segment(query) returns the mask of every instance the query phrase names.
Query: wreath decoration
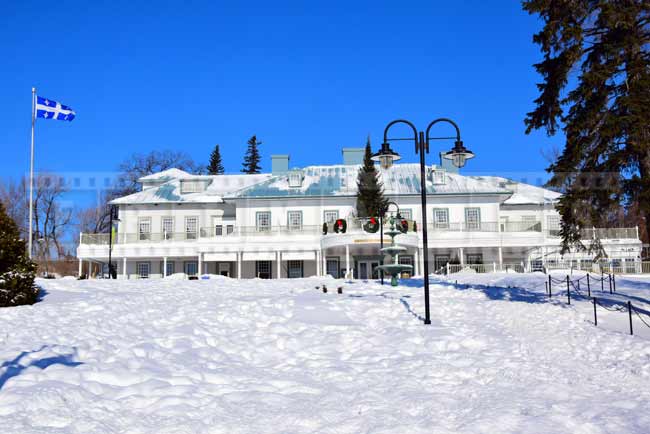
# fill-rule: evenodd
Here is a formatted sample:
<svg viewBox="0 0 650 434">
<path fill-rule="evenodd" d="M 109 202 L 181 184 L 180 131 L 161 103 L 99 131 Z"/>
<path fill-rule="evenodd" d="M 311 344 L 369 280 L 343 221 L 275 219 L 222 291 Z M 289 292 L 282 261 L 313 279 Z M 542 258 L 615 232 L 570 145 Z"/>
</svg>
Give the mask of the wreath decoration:
<svg viewBox="0 0 650 434">
<path fill-rule="evenodd" d="M 409 225 L 409 222 L 405 219 L 400 219 L 397 225 L 397 229 L 402 233 L 407 233 Z"/>
<path fill-rule="evenodd" d="M 363 226 L 364 231 L 370 233 L 376 233 L 379 229 L 379 223 L 375 217 L 371 217 Z"/>
<path fill-rule="evenodd" d="M 345 219 L 337 219 L 334 224 L 334 232 L 337 233 L 346 233 L 347 228 L 347 224 Z"/>
<path fill-rule="evenodd" d="M 327 223 L 323 223 L 322 230 L 323 235 L 327 235 L 328 231 L 328 225 Z"/>
</svg>

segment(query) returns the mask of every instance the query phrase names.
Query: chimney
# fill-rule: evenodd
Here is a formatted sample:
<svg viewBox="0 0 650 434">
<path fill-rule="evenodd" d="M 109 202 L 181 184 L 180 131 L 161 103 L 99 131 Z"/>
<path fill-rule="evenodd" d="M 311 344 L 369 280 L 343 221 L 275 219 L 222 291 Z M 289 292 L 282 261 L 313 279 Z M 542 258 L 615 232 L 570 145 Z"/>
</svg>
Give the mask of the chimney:
<svg viewBox="0 0 650 434">
<path fill-rule="evenodd" d="M 289 157 L 288 153 L 283 155 L 271 155 L 271 167 L 272 175 L 279 175 L 286 174 L 289 169 Z"/>
<path fill-rule="evenodd" d="M 343 160 L 343 165 L 354 165 L 363 164 L 363 161 L 365 150 L 364 148 L 342 148 Z"/>
<path fill-rule="evenodd" d="M 443 158 L 443 153 L 441 152 L 439 153 L 440 163 L 440 167 L 444 169 L 447 173 L 459 173 L 459 168 L 453 165 L 452 160 L 447 159 Z"/>
</svg>

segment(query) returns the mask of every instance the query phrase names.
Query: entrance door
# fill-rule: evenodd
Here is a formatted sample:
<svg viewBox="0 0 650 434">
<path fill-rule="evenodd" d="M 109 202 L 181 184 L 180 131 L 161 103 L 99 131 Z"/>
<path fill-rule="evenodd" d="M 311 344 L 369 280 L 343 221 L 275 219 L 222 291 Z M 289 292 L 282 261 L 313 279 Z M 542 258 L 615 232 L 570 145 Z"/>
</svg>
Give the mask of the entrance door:
<svg viewBox="0 0 650 434">
<path fill-rule="evenodd" d="M 219 275 L 229 277 L 230 275 L 230 263 L 219 263 L 218 266 L 218 271 Z"/>
<path fill-rule="evenodd" d="M 327 258 L 326 265 L 326 273 L 330 275 L 335 278 L 339 278 L 339 259 L 337 258 Z"/>
<path fill-rule="evenodd" d="M 374 279 L 378 279 L 379 275 L 377 268 L 379 266 L 379 262 L 374 260 L 362 260 L 358 262 L 358 278 L 363 280 Z"/>
</svg>

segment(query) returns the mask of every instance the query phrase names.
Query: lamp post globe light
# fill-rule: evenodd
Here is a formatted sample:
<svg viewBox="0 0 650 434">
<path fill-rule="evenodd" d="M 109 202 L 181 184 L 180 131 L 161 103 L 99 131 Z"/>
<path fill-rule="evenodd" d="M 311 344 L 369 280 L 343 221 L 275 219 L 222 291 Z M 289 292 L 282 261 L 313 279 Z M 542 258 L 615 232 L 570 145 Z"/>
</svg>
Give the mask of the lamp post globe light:
<svg viewBox="0 0 650 434">
<path fill-rule="evenodd" d="M 442 157 L 451 161 L 453 165 L 459 168 L 463 167 L 467 161 L 475 156 L 472 152 L 465 147 L 461 139 L 460 130 L 455 122 L 447 118 L 438 118 L 429 123 L 425 131 L 418 131 L 414 124 L 407 120 L 400 119 L 392 121 L 385 126 L 383 142 L 379 151 L 372 156 L 373 161 L 378 161 L 383 169 L 389 169 L 393 163 L 401 158 L 399 154 L 392 150 L 389 141 L 413 141 L 415 145 L 415 153 L 420 155 L 421 198 L 422 216 L 424 274 L 425 324 L 431 324 L 430 313 L 429 286 L 428 251 L 426 196 L 426 173 L 425 152 L 429 154 L 429 144 L 431 140 L 454 140 L 454 147 L 449 151 L 443 154 Z M 454 127 L 456 135 L 449 137 L 430 137 L 430 128 L 439 123 L 448 123 Z M 388 132 L 395 124 L 404 124 L 410 127 L 414 136 L 405 138 L 388 138 Z"/>
</svg>

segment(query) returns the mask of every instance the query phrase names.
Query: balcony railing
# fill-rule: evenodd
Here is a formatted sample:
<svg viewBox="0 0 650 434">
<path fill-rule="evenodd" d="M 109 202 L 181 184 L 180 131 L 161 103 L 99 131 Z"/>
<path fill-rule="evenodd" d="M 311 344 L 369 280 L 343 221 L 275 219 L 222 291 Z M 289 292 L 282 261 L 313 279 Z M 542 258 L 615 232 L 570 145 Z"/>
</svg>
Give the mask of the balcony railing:
<svg viewBox="0 0 650 434">
<path fill-rule="evenodd" d="M 113 239 L 113 244 L 152 243 L 180 241 L 189 242 L 201 239 L 217 239 L 244 236 L 248 237 L 281 235 L 285 236 L 300 235 L 318 235 L 322 233 L 322 225 L 278 226 L 263 227 L 253 226 L 234 227 L 230 233 L 225 226 L 220 232 L 214 227 L 201 227 L 198 232 L 160 232 L 138 233 L 117 233 Z M 459 222 L 452 223 L 430 223 L 427 229 L 431 232 L 443 232 L 472 233 L 476 232 L 489 233 L 542 233 L 541 222 L 481 222 L 477 223 Z M 638 239 L 637 228 L 595 228 L 583 229 L 581 235 L 583 240 L 587 241 L 597 237 L 601 239 Z M 80 244 L 87 245 L 109 245 L 109 234 L 91 234 L 85 233 L 81 235 Z M 359 232 L 363 230 L 364 219 L 350 219 L 348 221 L 347 232 Z M 559 229 L 546 230 L 546 236 L 553 237 L 559 237 Z M 421 231 L 421 224 L 417 222 L 417 232 Z"/>
</svg>

